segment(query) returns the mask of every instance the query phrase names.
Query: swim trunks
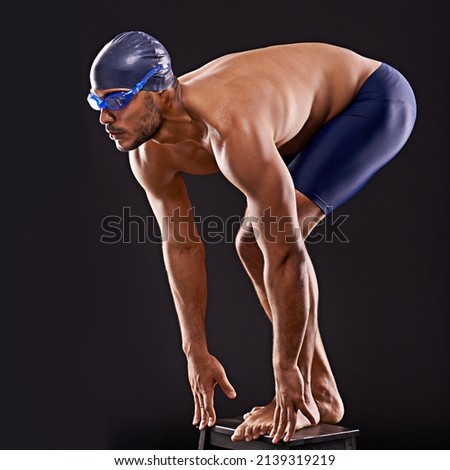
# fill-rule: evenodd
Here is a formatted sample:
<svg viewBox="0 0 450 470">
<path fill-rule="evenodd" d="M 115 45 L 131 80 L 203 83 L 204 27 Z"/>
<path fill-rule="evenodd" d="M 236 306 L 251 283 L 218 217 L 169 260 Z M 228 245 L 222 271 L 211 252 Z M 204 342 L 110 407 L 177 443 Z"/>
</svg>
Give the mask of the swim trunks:
<svg viewBox="0 0 450 470">
<path fill-rule="evenodd" d="M 415 97 L 412 88 L 404 76 L 398 70 L 383 62 L 380 67 L 367 78 L 352 103 L 317 131 L 300 152 L 283 157 L 293 178 L 295 187 L 321 208 L 327 216 L 361 190 L 371 177 L 392 159 L 401 149 L 409 138 L 415 123 L 417 110 Z"/>
</svg>

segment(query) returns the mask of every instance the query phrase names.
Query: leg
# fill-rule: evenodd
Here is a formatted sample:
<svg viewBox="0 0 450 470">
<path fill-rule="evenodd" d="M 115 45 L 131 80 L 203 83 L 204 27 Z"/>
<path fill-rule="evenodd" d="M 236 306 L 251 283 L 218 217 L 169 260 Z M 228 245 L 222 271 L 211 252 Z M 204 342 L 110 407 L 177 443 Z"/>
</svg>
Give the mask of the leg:
<svg viewBox="0 0 450 470">
<path fill-rule="evenodd" d="M 323 345 L 316 323 L 314 320 L 307 330 L 308 340 L 316 342 L 313 359 L 305 361 L 300 352 L 299 367 L 306 382 L 310 383 L 312 395 L 317 405 L 320 415 L 320 422 L 333 424 L 339 422 L 343 415 L 343 406 Z M 272 319 L 263 281 L 263 271 L 264 263 L 262 254 L 251 232 L 245 231 L 245 227 L 238 233 L 237 246 L 239 255 L 247 272 L 252 280 L 259 299 L 268 317 Z M 244 415 L 245 420 L 243 424 L 238 427 L 233 437 L 235 440 L 256 438 L 270 431 L 275 405 L 273 400 L 269 405 L 254 408 L 251 412 Z M 300 225 L 304 240 L 325 215 L 319 208 L 301 193 L 297 191 L 297 207 Z M 318 303 L 318 285 L 312 262 L 308 256 L 308 272 L 310 283 L 311 309 L 310 318 L 316 320 Z M 312 425 L 300 414 L 296 427 L 300 428 Z"/>
<path fill-rule="evenodd" d="M 366 184 L 368 180 L 397 154 L 406 142 L 414 126 L 416 115 L 416 104 L 413 92 L 409 84 L 401 74 L 390 66 L 382 64 L 363 85 L 352 103 L 341 113 L 326 123 L 296 155 L 285 158 L 296 188 L 301 191 L 297 193 L 298 215 L 305 239 L 314 226 L 314 217 L 328 214 L 352 197 Z M 343 417 L 343 406 L 323 346 L 320 335 L 309 322 L 305 338 L 315 338 L 315 351 L 310 363 L 300 354 L 299 367 L 303 375 L 311 378 L 311 390 L 320 412 L 321 422 L 336 423 Z M 256 243 L 252 243 L 251 234 L 240 233 L 238 252 L 254 284 L 262 305 L 270 319 L 271 314 L 265 293 L 263 278 L 263 258 Z M 274 407 L 272 403 L 251 412 L 235 433 L 234 440 L 255 438 L 270 426 Z M 312 299 L 310 317 L 315 318 L 317 313 L 318 288 L 312 264 L 308 259 L 309 286 Z"/>
</svg>

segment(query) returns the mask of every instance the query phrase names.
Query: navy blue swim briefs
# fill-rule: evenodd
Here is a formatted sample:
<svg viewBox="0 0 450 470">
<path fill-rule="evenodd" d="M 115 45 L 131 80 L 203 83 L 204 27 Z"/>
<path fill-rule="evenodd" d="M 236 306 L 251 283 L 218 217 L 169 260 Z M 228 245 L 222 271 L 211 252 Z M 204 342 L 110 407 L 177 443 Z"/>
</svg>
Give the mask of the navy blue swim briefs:
<svg viewBox="0 0 450 470">
<path fill-rule="evenodd" d="M 415 123 L 417 110 L 415 96 L 409 83 L 400 72 L 386 63 L 382 63 L 380 67 L 373 72 L 363 84 L 354 100 L 344 110 L 321 127 L 298 153 L 282 156 L 293 178 L 295 188 L 306 196 L 321 208 L 326 216 L 356 194 L 366 184 L 369 179 L 398 153 L 408 140 Z"/>
</svg>

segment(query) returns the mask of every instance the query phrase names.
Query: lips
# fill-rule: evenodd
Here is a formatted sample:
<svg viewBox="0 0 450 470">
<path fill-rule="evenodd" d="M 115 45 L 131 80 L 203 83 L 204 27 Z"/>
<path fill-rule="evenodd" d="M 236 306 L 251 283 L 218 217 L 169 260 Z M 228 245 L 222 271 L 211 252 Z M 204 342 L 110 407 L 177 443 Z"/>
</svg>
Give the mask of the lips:
<svg viewBox="0 0 450 470">
<path fill-rule="evenodd" d="M 119 138 L 123 133 L 122 131 L 116 132 L 107 131 L 109 135 L 110 139 L 115 140 Z"/>
</svg>

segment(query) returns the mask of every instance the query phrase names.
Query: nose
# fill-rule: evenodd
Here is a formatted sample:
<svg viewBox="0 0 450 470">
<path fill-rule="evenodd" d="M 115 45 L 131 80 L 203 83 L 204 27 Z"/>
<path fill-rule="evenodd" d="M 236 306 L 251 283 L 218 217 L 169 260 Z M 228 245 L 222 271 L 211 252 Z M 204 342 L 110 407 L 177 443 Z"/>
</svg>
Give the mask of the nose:
<svg viewBox="0 0 450 470">
<path fill-rule="evenodd" d="M 114 116 L 110 111 L 105 108 L 100 110 L 100 114 L 99 119 L 100 123 L 104 125 L 107 124 L 114 122 L 115 119 Z"/>
</svg>

